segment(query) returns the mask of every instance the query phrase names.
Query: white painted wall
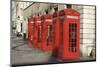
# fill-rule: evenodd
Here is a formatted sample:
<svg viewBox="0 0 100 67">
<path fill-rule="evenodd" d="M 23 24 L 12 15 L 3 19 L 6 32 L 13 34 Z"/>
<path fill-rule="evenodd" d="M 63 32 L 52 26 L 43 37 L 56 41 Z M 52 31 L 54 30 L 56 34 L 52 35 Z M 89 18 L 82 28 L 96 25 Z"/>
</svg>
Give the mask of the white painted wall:
<svg viewBox="0 0 100 67">
<path fill-rule="evenodd" d="M 19 32 L 20 34 L 21 30 L 21 24 L 20 20 L 17 20 L 16 27 L 16 32 Z"/>
<path fill-rule="evenodd" d="M 81 47 L 80 45 L 82 56 L 86 57 L 89 56 L 90 53 L 93 48 L 94 48 L 95 44 L 95 37 L 96 39 L 95 35 L 96 31 L 95 33 L 95 22 L 96 24 L 95 19 L 96 19 L 95 16 L 95 7 L 93 6 L 77 6 L 73 5 L 73 8 L 79 11 L 80 13 L 80 19 L 81 17 L 80 24 L 81 22 L 80 26 L 81 24 L 80 35 L 80 41 Z"/>
<path fill-rule="evenodd" d="M 12 17 L 11 21 L 12 21 L 11 25 L 12 27 L 16 27 L 16 2 L 13 2 L 12 0 L 11 12 L 12 12 L 11 16 L 12 14 L 11 19 Z M 16 34 L 16 30 L 12 29 L 12 31 L 15 35 Z"/>
</svg>

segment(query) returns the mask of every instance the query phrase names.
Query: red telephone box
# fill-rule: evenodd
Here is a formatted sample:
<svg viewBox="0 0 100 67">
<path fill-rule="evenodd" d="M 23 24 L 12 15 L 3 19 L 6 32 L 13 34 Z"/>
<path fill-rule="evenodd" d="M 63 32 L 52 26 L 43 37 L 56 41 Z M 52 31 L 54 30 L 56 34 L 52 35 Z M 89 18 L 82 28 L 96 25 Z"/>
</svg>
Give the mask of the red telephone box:
<svg viewBox="0 0 100 67">
<path fill-rule="evenodd" d="M 75 10 L 68 8 L 70 9 L 65 9 L 60 11 L 59 13 L 60 21 L 60 36 L 61 34 L 60 39 L 60 46 L 58 56 L 58 58 L 62 60 L 71 59 L 76 59 L 80 57 L 80 45 L 79 47 L 80 43 L 80 16 L 79 12 L 78 12 Z"/>
<path fill-rule="evenodd" d="M 34 20 L 32 16 L 28 18 L 28 43 L 30 46 L 34 46 L 32 45 L 33 39 L 33 28 Z"/>
<path fill-rule="evenodd" d="M 52 15 L 48 14 L 44 15 L 43 25 L 42 30 L 42 42 L 41 49 L 44 51 L 52 51 L 53 47 L 52 49 L 53 45 L 53 26 Z"/>
<path fill-rule="evenodd" d="M 54 47 L 53 51 L 53 55 L 56 56 L 57 56 L 60 43 L 60 23 L 59 12 L 54 12 L 53 15 L 53 22 L 54 26 L 53 24 L 54 30 L 54 44 L 53 49 Z"/>
<path fill-rule="evenodd" d="M 41 43 L 40 44 L 41 40 L 41 34 L 42 36 L 41 32 L 42 28 L 41 23 L 41 17 L 39 16 L 38 15 L 35 19 L 35 27 L 33 33 L 34 31 L 33 36 L 33 44 L 35 48 L 39 48 Z"/>
</svg>

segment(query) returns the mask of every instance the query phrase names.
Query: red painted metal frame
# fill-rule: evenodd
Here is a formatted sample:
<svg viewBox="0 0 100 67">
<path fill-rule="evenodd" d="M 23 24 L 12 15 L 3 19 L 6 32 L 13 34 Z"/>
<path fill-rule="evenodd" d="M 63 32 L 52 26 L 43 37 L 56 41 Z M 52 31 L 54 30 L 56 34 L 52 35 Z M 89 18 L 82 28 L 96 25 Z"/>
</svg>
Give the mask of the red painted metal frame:
<svg viewBox="0 0 100 67">
<path fill-rule="evenodd" d="M 32 45 L 33 43 L 33 28 L 34 20 L 32 16 L 28 18 L 28 43 L 30 46 L 34 46 Z"/>
<path fill-rule="evenodd" d="M 39 31 L 40 33 L 39 29 L 39 25 L 41 25 L 41 17 L 39 16 L 38 15 L 35 19 L 35 27 L 33 33 L 34 31 L 33 36 L 33 42 L 34 48 L 39 48 L 40 47 L 39 36 Z M 41 35 L 40 34 L 40 36 L 41 36 Z"/>
<path fill-rule="evenodd" d="M 54 40 L 53 53 L 54 56 L 57 56 L 60 43 L 60 23 L 59 12 L 54 12 L 53 15 L 53 22 L 54 26 L 53 24 L 54 30 Z"/>
<path fill-rule="evenodd" d="M 58 56 L 59 59 L 63 60 L 72 59 L 76 59 L 80 57 L 80 16 L 79 12 L 75 11 L 77 10 L 69 9 L 63 9 L 65 10 L 61 10 L 59 13 L 60 17 L 60 32 L 61 30 L 60 34 L 61 32 L 60 36 L 61 34 L 60 46 Z M 69 23 L 76 23 L 77 25 L 77 34 L 76 32 L 77 37 L 76 40 L 77 38 L 76 43 L 77 41 L 76 48 L 76 52 L 70 52 L 68 46 L 69 48 L 69 30 L 70 26 L 69 28 Z M 76 18 L 72 16 L 77 16 L 77 18 Z"/>
<path fill-rule="evenodd" d="M 48 33 L 50 33 L 50 36 L 48 40 L 47 39 L 47 30 L 49 25 L 51 25 L 52 27 L 53 28 L 53 24 L 52 19 L 52 15 L 48 14 L 43 16 L 45 17 L 44 18 L 42 30 L 42 42 L 41 49 L 44 51 L 48 51 L 46 52 L 54 50 L 53 49 L 53 29 L 52 30 Z"/>
</svg>

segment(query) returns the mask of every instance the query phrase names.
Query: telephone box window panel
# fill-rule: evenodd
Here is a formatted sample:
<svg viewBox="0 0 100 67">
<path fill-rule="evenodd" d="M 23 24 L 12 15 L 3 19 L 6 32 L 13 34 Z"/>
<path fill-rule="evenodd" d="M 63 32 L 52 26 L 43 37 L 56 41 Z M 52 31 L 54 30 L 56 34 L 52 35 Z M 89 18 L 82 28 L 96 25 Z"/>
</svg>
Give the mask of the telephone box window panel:
<svg viewBox="0 0 100 67">
<path fill-rule="evenodd" d="M 11 42 L 11 65 L 14 66 L 33 65 L 47 64 L 51 64 L 66 63 L 79 62 L 96 61 L 96 6 L 94 5 L 83 5 L 73 4 L 49 3 L 26 1 L 13 1 L 15 0 L 11 1 Z"/>
</svg>

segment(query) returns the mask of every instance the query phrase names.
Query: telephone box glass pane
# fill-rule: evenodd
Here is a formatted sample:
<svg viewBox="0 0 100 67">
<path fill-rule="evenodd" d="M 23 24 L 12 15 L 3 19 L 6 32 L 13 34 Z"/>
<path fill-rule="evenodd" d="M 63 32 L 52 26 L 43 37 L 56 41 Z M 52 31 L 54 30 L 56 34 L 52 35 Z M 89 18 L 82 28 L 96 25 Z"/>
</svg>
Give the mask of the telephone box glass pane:
<svg viewBox="0 0 100 67">
<path fill-rule="evenodd" d="M 38 42 L 41 42 L 41 35 L 42 37 L 41 31 L 42 33 L 41 25 L 38 25 Z"/>
<path fill-rule="evenodd" d="M 47 37 L 47 44 L 48 46 L 50 41 L 51 43 L 52 39 L 52 25 L 47 25 L 47 33 L 46 31 L 47 35 L 46 39 Z"/>
<path fill-rule="evenodd" d="M 69 23 L 69 51 L 72 52 L 76 52 L 76 48 L 77 44 L 76 46 L 77 42 L 77 24 L 75 23 Z"/>
</svg>

